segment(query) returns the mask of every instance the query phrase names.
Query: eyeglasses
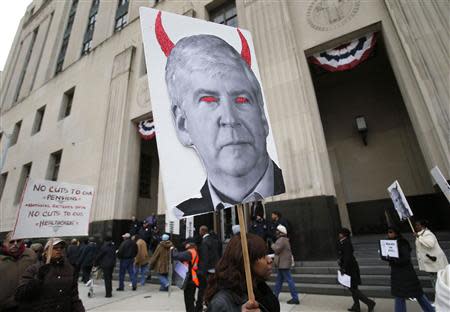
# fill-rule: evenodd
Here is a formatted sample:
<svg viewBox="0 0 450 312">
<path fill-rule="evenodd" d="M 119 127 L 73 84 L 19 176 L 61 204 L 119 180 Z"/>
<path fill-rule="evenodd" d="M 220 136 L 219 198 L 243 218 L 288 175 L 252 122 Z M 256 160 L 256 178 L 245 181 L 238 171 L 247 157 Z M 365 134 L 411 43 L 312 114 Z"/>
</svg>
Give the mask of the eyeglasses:
<svg viewBox="0 0 450 312">
<path fill-rule="evenodd" d="M 10 240 L 9 243 L 11 245 L 15 245 L 13 244 L 19 245 L 21 244 L 23 240 L 21 239 L 17 239 L 19 240 Z"/>
</svg>

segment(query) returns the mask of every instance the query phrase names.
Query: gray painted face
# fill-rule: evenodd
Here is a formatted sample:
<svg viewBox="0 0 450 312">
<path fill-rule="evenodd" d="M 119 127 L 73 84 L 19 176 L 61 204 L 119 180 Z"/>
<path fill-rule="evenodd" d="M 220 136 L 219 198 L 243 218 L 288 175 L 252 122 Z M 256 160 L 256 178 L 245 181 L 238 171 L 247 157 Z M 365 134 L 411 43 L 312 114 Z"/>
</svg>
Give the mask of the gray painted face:
<svg viewBox="0 0 450 312">
<path fill-rule="evenodd" d="M 166 81 L 172 104 L 173 119 L 178 137 L 181 143 L 186 146 L 193 146 L 202 160 L 208 174 L 217 176 L 226 175 L 237 177 L 245 176 L 257 170 L 265 170 L 267 165 L 268 157 L 266 146 L 266 140 L 269 130 L 267 121 L 264 114 L 262 95 L 259 83 L 253 73 L 239 55 L 228 43 L 217 37 L 209 35 L 199 35 L 184 38 L 180 40 L 171 52 L 166 67 Z"/>
</svg>

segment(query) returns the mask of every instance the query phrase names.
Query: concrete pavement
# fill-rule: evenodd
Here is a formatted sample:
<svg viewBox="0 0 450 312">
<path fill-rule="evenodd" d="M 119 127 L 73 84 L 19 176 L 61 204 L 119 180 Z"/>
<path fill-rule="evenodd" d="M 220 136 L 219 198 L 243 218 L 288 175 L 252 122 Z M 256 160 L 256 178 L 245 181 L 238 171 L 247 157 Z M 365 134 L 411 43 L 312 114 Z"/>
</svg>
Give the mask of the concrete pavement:
<svg viewBox="0 0 450 312">
<path fill-rule="evenodd" d="M 87 311 L 131 311 L 135 312 L 146 311 L 166 311 L 179 312 L 184 311 L 183 292 L 177 288 L 173 288 L 172 294 L 169 298 L 167 293 L 158 291 L 159 286 L 148 284 L 142 287 L 138 287 L 137 291 L 132 291 L 128 284 L 123 292 L 116 292 L 117 282 L 113 281 L 113 298 L 104 298 L 105 293 L 103 284 L 103 280 L 96 280 L 94 287 L 94 298 L 88 298 L 88 289 L 83 283 L 79 283 L 79 289 L 80 297 Z M 342 296 L 331 296 L 304 294 L 300 295 L 301 304 L 296 306 L 285 304 L 291 298 L 287 292 L 280 295 L 281 308 L 281 312 L 313 311 L 318 312 L 345 312 L 351 306 L 352 302 L 351 296 L 346 297 Z M 381 312 L 393 311 L 394 303 L 394 299 L 375 299 L 377 303 L 375 310 Z M 418 304 L 413 302 L 408 302 L 408 312 L 417 312 L 421 310 Z M 367 311 L 366 307 L 362 304 L 362 311 Z"/>
</svg>

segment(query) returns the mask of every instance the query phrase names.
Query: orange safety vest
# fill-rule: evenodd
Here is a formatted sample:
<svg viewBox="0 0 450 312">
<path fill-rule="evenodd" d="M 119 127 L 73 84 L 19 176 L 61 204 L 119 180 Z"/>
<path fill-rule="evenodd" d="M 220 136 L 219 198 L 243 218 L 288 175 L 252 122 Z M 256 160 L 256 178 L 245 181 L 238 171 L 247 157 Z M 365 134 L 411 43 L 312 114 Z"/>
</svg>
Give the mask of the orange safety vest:
<svg viewBox="0 0 450 312">
<path fill-rule="evenodd" d="M 191 248 L 187 250 L 191 253 L 191 262 L 192 266 L 191 273 L 192 280 L 197 287 L 199 286 L 199 280 L 197 274 L 199 258 L 198 259 L 198 254 L 195 248 Z"/>
</svg>

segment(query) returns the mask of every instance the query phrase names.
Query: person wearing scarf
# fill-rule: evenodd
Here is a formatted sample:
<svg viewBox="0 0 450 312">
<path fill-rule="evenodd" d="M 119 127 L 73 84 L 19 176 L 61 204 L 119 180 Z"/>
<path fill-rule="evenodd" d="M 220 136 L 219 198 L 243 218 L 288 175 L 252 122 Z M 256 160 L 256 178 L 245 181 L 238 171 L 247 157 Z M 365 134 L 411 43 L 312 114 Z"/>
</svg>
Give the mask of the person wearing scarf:
<svg viewBox="0 0 450 312">
<path fill-rule="evenodd" d="M 9 232 L 4 240 L 0 250 L 0 311 L 10 312 L 17 311 L 18 305 L 14 298 L 14 293 L 21 276 L 28 266 L 32 265 L 36 260 L 36 256 L 33 250 L 26 248 L 23 239 L 12 239 L 12 232 Z"/>
</svg>

